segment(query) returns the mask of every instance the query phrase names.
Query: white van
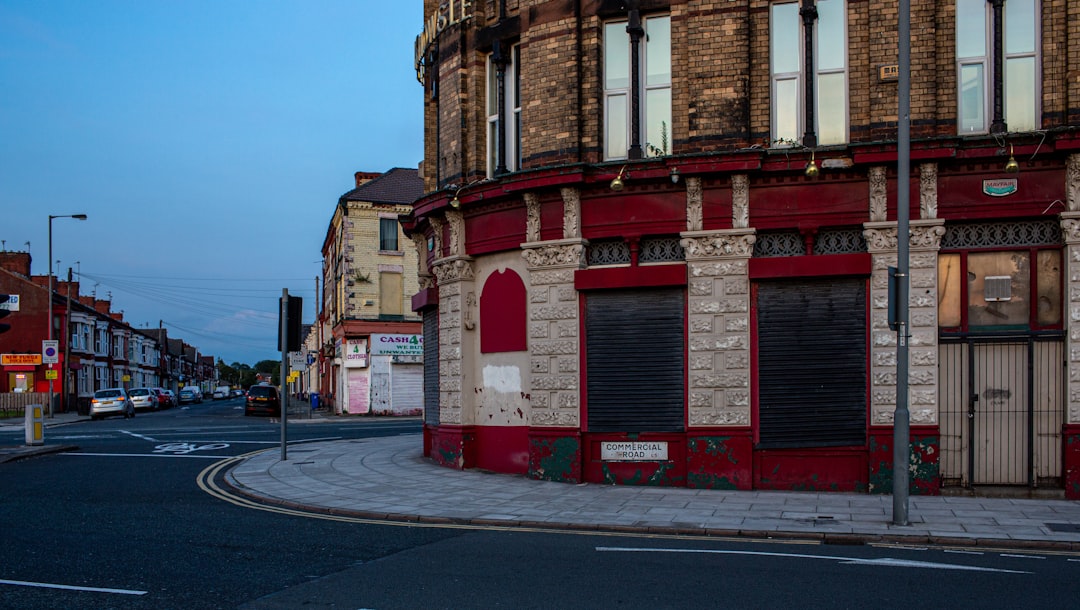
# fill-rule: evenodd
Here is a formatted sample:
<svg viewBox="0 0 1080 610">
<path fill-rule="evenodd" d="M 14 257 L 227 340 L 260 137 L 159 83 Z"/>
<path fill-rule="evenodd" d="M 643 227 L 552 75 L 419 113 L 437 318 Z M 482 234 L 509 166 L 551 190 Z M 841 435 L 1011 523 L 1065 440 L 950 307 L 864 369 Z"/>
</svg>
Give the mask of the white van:
<svg viewBox="0 0 1080 610">
<path fill-rule="evenodd" d="M 212 396 L 214 400 L 222 399 L 226 399 L 230 397 L 230 387 L 223 385 L 221 386 L 217 386 L 214 390 Z"/>
</svg>

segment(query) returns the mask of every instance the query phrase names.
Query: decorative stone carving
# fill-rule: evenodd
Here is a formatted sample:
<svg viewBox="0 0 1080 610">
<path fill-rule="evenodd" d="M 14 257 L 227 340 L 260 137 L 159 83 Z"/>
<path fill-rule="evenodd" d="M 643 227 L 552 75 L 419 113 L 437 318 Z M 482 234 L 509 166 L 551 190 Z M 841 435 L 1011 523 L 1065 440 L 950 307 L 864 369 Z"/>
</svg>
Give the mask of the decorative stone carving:
<svg viewBox="0 0 1080 610">
<path fill-rule="evenodd" d="M 524 193 L 524 199 L 526 206 L 527 215 L 526 236 L 526 242 L 532 242 L 540 241 L 540 233 L 541 229 L 540 214 L 541 209 L 539 197 L 534 193 Z"/>
<path fill-rule="evenodd" d="M 687 231 L 700 231 L 703 227 L 703 191 L 700 177 L 690 177 L 686 179 L 687 217 Z"/>
<path fill-rule="evenodd" d="M 475 316 L 475 310 L 477 303 L 475 292 L 470 292 L 466 294 L 465 302 L 465 306 L 463 314 L 463 325 L 466 330 L 474 330 L 476 325 Z"/>
<path fill-rule="evenodd" d="M 732 227 L 736 229 L 745 229 L 749 227 L 749 177 L 744 174 L 737 174 L 732 176 Z"/>
<path fill-rule="evenodd" d="M 937 189 L 937 163 L 924 163 L 920 165 L 920 215 L 922 219 L 936 219 L 938 210 Z"/>
<path fill-rule="evenodd" d="M 683 232 L 680 243 L 685 251 L 687 259 L 751 257 L 756 238 L 753 230 L 741 229 L 728 230 L 701 232 Z"/>
<path fill-rule="evenodd" d="M 443 252 L 443 237 L 444 223 L 442 219 L 435 217 L 431 217 L 429 221 L 432 227 L 433 237 L 433 248 L 436 258 L 441 257 Z"/>
<path fill-rule="evenodd" d="M 1080 211 L 1080 154 L 1073 154 L 1068 157 L 1066 173 L 1066 182 L 1065 186 L 1066 194 L 1066 209 L 1069 211 Z"/>
<path fill-rule="evenodd" d="M 427 262 L 426 241 L 423 235 L 415 232 L 411 237 L 418 256 L 417 257 L 417 268 L 418 276 L 422 277 L 428 275 L 430 275 L 427 268 Z"/>
<path fill-rule="evenodd" d="M 580 238 L 581 234 L 580 223 L 580 192 L 575 188 L 565 187 L 560 190 L 562 196 L 564 217 L 563 222 L 563 239 Z"/>
<path fill-rule="evenodd" d="M 887 219 L 887 183 L 886 168 L 881 166 L 870 167 L 868 175 L 869 189 L 870 222 L 885 222 Z"/>
<path fill-rule="evenodd" d="M 460 211 L 452 210 L 447 210 L 446 216 L 450 231 L 450 256 L 465 255 L 464 248 L 464 220 L 463 215 Z"/>
<path fill-rule="evenodd" d="M 537 247 L 525 247 L 521 254 L 526 260 L 530 268 L 555 267 L 565 267 L 584 268 L 586 264 L 586 242 L 580 239 L 545 242 Z"/>
<path fill-rule="evenodd" d="M 460 257 L 449 257 L 435 261 L 433 271 L 440 285 L 444 285 L 448 283 L 475 279 L 475 272 L 473 268 L 471 257 L 458 256 Z"/>
<path fill-rule="evenodd" d="M 1080 243 L 1080 212 L 1063 212 L 1061 215 L 1061 226 L 1065 243 L 1071 245 Z"/>
<path fill-rule="evenodd" d="M 925 221 L 910 221 L 909 246 L 912 250 L 936 250 L 940 248 L 940 242 L 945 233 L 945 229 L 942 220 L 929 220 Z M 893 222 L 886 223 L 865 223 L 863 234 L 870 252 L 892 252 L 898 250 L 897 233 L 897 223 Z"/>
</svg>

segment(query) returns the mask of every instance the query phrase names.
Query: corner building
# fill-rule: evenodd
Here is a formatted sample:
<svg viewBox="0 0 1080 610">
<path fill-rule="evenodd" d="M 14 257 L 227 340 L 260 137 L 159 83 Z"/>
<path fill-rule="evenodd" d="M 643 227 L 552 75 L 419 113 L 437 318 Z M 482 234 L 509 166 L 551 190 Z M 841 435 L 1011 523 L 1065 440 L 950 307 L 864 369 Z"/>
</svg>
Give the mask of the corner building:
<svg viewBox="0 0 1080 610">
<path fill-rule="evenodd" d="M 425 352 L 425 455 L 450 467 L 484 469 L 552 480 L 719 488 L 892 492 L 893 419 L 897 392 L 897 333 L 889 327 L 889 270 L 897 264 L 897 183 L 907 179 L 910 189 L 909 391 L 912 493 L 993 485 L 1080 497 L 1080 78 L 1080 3 L 1067 0 L 916 0 L 911 3 L 910 176 L 898 176 L 898 8 L 896 3 L 853 0 L 609 1 L 425 1 L 425 26 L 417 40 L 416 68 L 425 98 L 424 194 L 402 222 L 420 252 L 420 289 L 411 304 L 423 316 Z"/>
</svg>

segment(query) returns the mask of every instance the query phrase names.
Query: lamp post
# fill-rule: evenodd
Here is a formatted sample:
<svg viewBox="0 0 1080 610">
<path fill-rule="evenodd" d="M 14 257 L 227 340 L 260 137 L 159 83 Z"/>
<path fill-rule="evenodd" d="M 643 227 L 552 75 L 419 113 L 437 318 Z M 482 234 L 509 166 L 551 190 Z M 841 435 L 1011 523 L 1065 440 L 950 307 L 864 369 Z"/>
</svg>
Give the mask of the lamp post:
<svg viewBox="0 0 1080 610">
<path fill-rule="evenodd" d="M 48 215 L 48 284 L 47 307 L 47 338 L 50 343 L 53 339 L 53 286 L 52 263 L 52 221 L 57 218 L 72 218 L 80 220 L 87 220 L 87 214 L 74 214 L 72 215 Z M 49 388 L 47 414 L 49 418 L 53 418 L 53 411 L 52 407 L 53 399 L 53 379 L 47 379 Z M 53 365 L 50 361 L 49 366 L 49 371 L 53 370 Z"/>
</svg>

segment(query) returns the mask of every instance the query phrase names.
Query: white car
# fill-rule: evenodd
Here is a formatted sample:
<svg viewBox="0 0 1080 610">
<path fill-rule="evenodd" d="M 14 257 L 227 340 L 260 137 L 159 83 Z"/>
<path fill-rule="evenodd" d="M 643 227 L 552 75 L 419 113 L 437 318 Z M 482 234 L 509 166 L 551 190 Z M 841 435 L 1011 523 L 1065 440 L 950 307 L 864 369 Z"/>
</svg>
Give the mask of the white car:
<svg viewBox="0 0 1080 610">
<path fill-rule="evenodd" d="M 132 418 L 136 415 L 134 405 L 123 388 L 107 388 L 95 392 L 91 402 L 90 413 L 91 419 L 95 420 L 112 415 L 120 415 L 126 418 Z"/>
<path fill-rule="evenodd" d="M 139 388 L 132 388 L 126 392 L 136 410 L 157 410 L 159 407 L 159 401 L 157 393 L 151 388 L 145 387 Z"/>
</svg>

